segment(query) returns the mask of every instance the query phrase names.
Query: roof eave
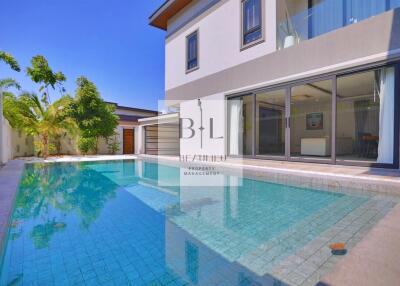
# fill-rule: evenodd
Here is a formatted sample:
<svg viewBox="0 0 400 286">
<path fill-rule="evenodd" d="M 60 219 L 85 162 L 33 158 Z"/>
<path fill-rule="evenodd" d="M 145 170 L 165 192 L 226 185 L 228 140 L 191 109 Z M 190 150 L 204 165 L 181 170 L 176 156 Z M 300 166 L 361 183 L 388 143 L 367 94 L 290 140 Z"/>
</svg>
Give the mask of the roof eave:
<svg viewBox="0 0 400 286">
<path fill-rule="evenodd" d="M 167 30 L 168 20 L 174 16 L 178 13 L 192 1 L 193 0 L 166 0 L 149 18 L 149 25 L 161 29 L 165 31 Z"/>
</svg>

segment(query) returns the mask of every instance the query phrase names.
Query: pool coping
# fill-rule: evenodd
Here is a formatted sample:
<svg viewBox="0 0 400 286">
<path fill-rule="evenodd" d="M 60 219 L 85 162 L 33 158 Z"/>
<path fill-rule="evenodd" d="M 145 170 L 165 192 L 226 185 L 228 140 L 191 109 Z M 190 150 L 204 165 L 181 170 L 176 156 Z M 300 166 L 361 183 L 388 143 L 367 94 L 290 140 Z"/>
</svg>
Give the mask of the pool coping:
<svg viewBox="0 0 400 286">
<path fill-rule="evenodd" d="M 228 160 L 224 162 L 181 162 L 178 157 L 139 155 L 138 159 L 176 166 L 191 166 L 196 165 L 220 167 L 222 172 L 225 171 L 240 174 L 247 178 L 265 181 L 273 183 L 289 185 L 291 186 L 309 188 L 336 192 L 340 192 L 344 189 L 348 189 L 358 192 L 368 192 L 378 194 L 391 195 L 400 196 L 400 170 L 392 170 L 388 171 L 379 169 L 364 168 L 356 167 L 346 167 L 342 173 L 335 173 L 327 171 L 322 171 L 295 169 L 281 167 L 256 165 L 260 160 Z M 371 175 L 367 174 L 359 175 L 345 174 L 345 170 L 350 170 L 352 169 L 358 169 L 375 174 Z M 387 171 L 392 175 L 385 175 Z"/>
<path fill-rule="evenodd" d="M 12 213 L 15 205 L 15 201 L 20 181 L 24 168 L 25 162 L 21 160 L 14 160 L 9 162 L 0 169 L 0 187 L 1 185 L 0 194 L 0 265 L 4 255 L 5 245 L 10 227 Z"/>
<path fill-rule="evenodd" d="M 153 162 L 159 162 L 163 164 L 175 166 L 205 165 L 218 167 L 222 171 L 227 171 L 235 174 L 242 175 L 248 178 L 293 186 L 331 191 L 339 191 L 345 188 L 357 191 L 379 193 L 387 195 L 400 195 L 400 170 L 392 170 L 347 166 L 336 167 L 331 165 L 327 165 L 307 163 L 290 162 L 290 169 L 285 162 L 278 163 L 274 161 L 238 158 L 237 159 L 229 158 L 225 161 L 219 162 L 182 162 L 178 156 L 165 156 L 145 155 L 141 154 L 139 155 L 99 155 L 77 156 L 50 157 L 46 159 L 38 158 L 21 158 L 27 163 L 83 162 L 88 161 L 127 160 L 133 160 L 138 159 Z M 351 172 L 356 169 L 358 172 Z"/>
</svg>

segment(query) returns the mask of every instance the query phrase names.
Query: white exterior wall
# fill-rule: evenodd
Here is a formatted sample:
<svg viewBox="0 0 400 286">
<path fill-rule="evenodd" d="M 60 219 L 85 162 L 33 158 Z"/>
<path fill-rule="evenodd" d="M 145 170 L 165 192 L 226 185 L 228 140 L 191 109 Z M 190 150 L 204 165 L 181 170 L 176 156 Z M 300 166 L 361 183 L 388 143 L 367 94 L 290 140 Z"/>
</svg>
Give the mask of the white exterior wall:
<svg viewBox="0 0 400 286">
<path fill-rule="evenodd" d="M 116 137 L 117 141 L 119 144 L 119 150 L 114 154 L 119 154 L 117 155 L 123 154 L 123 132 L 124 126 L 123 128 L 120 124 L 116 129 Z M 108 147 L 108 145 L 106 139 L 102 138 L 99 139 L 98 150 L 98 154 L 110 154 Z M 125 128 L 128 129 L 132 129 L 132 127 L 128 127 L 130 128 Z"/>
<path fill-rule="evenodd" d="M 276 51 L 276 0 L 265 0 L 264 19 L 264 24 L 265 41 L 255 46 L 241 51 L 241 0 L 221 0 L 221 1 L 174 33 L 166 39 L 166 91 L 189 82 L 237 65 Z M 186 75 L 185 63 L 186 65 L 186 36 L 196 30 L 199 30 L 199 69 Z M 168 26 L 168 31 L 174 30 L 194 15 L 212 0 L 196 1 L 183 11 L 170 20 Z"/>
<path fill-rule="evenodd" d="M 264 15 L 264 42 L 246 49 L 241 50 L 241 0 L 222 0 L 189 22 L 186 22 L 206 7 L 212 4 L 213 0 L 206 0 L 202 1 L 195 1 L 169 21 L 166 42 L 166 91 L 198 79 L 232 67 L 276 51 L 276 0 L 265 0 Z M 206 93 L 201 99 L 203 110 L 203 148 L 200 148 L 201 135 L 199 131 L 200 123 L 200 114 L 197 99 L 180 103 L 180 118 L 193 118 L 196 132 L 192 139 L 180 139 L 180 155 L 225 155 L 227 151 L 226 142 L 226 108 L 225 93 L 211 95 Z M 199 34 L 199 69 L 190 73 L 186 74 L 186 36 L 197 30 Z M 223 139 L 210 139 L 210 117 L 214 118 L 214 137 L 223 136 Z M 184 130 L 183 136 L 191 135 Z"/>
<path fill-rule="evenodd" d="M 6 119 L 2 120 L 1 137 L 2 143 L 1 145 L 3 149 L 1 154 L 2 154 L 1 162 L 4 163 L 17 157 L 33 156 L 34 151 L 33 138 L 24 134 L 23 133 L 13 129 L 11 127 Z"/>
<path fill-rule="evenodd" d="M 2 149 L 1 155 L 2 153 L 1 163 L 5 163 L 12 159 L 13 158 L 11 142 L 12 138 L 12 130 L 10 126 L 7 121 L 8 120 L 3 119 L 1 123 L 2 125 L 1 131 L 2 131 L 1 137 L 2 143 L 1 145 Z"/>
<path fill-rule="evenodd" d="M 145 152 L 145 147 L 144 132 L 144 128 L 143 126 L 139 126 L 135 128 L 135 154 L 144 154 Z"/>
</svg>

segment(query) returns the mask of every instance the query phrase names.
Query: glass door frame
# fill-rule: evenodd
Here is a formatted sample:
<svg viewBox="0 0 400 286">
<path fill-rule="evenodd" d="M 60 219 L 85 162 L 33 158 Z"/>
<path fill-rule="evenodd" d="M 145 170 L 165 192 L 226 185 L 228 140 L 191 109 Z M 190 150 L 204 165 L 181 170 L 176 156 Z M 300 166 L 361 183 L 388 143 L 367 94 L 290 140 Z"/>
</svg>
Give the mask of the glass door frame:
<svg viewBox="0 0 400 286">
<path fill-rule="evenodd" d="M 287 148 L 288 136 L 287 132 L 288 126 L 288 104 L 287 99 L 290 91 L 287 86 L 277 86 L 279 87 L 266 88 L 258 90 L 253 93 L 253 150 L 253 156 L 258 159 L 262 159 L 280 161 L 288 161 L 289 157 L 288 158 Z M 284 134 L 285 142 L 284 151 L 285 149 L 284 155 L 261 155 L 257 154 L 256 150 L 256 146 L 257 142 L 256 143 L 256 139 L 257 130 L 256 132 L 257 112 L 257 94 L 264 93 L 275 92 L 273 91 L 280 91 L 278 90 L 285 91 L 285 130 Z"/>
<path fill-rule="evenodd" d="M 396 62 L 390 62 L 368 66 L 360 68 L 355 68 L 351 70 L 340 73 L 335 74 L 335 91 L 337 87 L 337 79 L 341 77 L 350 76 L 356 74 L 375 70 L 385 68 L 393 67 L 395 76 L 394 83 L 394 132 L 394 141 L 393 160 L 393 164 L 385 163 L 355 161 L 337 160 L 335 155 L 335 164 L 341 166 L 353 166 L 366 167 L 386 169 L 400 169 L 400 61 Z M 337 110 L 335 105 L 335 116 L 334 118 L 336 126 L 337 120 Z M 336 139 L 335 141 L 335 149 L 336 147 Z M 337 100 L 336 95 L 335 98 Z"/>
<path fill-rule="evenodd" d="M 292 82 L 279 84 L 271 87 L 258 88 L 251 91 L 226 96 L 226 100 L 232 99 L 246 95 L 252 97 L 253 105 L 252 128 L 252 155 L 243 155 L 242 158 L 260 159 L 280 161 L 299 162 L 337 165 L 342 166 L 354 166 L 393 169 L 399 169 L 400 165 L 400 61 L 396 62 L 389 62 L 362 66 L 349 69 L 345 71 L 337 72 L 333 72 L 329 75 L 312 77 L 302 80 L 297 80 Z M 337 79 L 340 77 L 390 66 L 395 67 L 395 96 L 394 100 L 395 104 L 394 117 L 394 157 L 393 164 L 385 164 L 357 161 L 347 161 L 337 160 L 336 153 L 337 117 Z M 325 80 L 331 80 L 332 88 L 332 95 L 331 138 L 331 159 L 323 160 L 315 160 L 308 158 L 291 158 L 291 144 L 290 140 L 291 134 L 291 108 L 290 104 L 292 87 Z M 285 156 L 256 155 L 256 94 L 274 91 L 277 90 L 286 90 L 285 115 L 286 120 L 285 137 Z M 227 136 L 226 146 L 229 147 L 229 136 Z M 229 157 L 239 157 L 237 156 L 232 156 L 228 154 Z"/>
<path fill-rule="evenodd" d="M 316 78 L 298 81 L 292 84 L 288 85 L 288 92 L 286 100 L 287 112 L 287 137 L 286 156 L 288 161 L 293 162 L 302 162 L 324 164 L 336 164 L 336 99 L 336 74 L 331 76 L 319 77 Z M 331 154 L 330 159 L 328 158 L 324 160 L 314 159 L 311 157 L 296 157 L 292 156 L 291 151 L 291 128 L 292 124 L 291 107 L 292 89 L 299 86 L 317 82 L 321 82 L 322 81 L 331 81 L 331 87 L 332 91 L 331 96 L 331 130 L 330 134 Z"/>
</svg>

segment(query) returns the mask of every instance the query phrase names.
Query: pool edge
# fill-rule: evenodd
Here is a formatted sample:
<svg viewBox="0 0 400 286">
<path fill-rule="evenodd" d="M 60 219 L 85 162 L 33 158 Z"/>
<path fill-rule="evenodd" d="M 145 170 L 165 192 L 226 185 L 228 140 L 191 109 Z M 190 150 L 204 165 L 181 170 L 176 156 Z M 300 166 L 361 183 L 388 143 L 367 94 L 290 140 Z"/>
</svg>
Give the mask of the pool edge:
<svg viewBox="0 0 400 286">
<path fill-rule="evenodd" d="M 12 215 L 15 205 L 15 201 L 18 189 L 23 172 L 25 164 L 25 162 L 21 160 L 14 160 L 8 162 L 5 166 L 0 169 L 0 184 L 2 187 L 0 190 L 0 264 L 2 266 L 5 252 L 5 248 L 8 235 L 10 228 L 10 224 Z"/>
</svg>

